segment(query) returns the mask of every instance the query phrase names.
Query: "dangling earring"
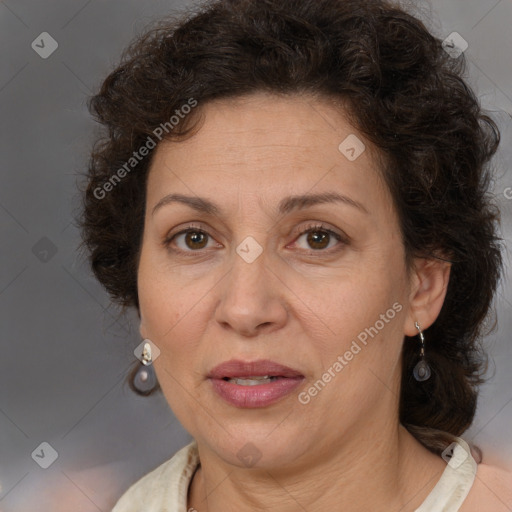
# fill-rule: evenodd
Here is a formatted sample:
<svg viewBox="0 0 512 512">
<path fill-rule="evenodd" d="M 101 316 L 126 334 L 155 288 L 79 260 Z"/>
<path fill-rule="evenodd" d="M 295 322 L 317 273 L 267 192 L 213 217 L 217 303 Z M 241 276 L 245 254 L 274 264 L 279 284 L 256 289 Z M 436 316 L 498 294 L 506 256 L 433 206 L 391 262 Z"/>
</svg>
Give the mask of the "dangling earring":
<svg viewBox="0 0 512 512">
<path fill-rule="evenodd" d="M 146 395 L 150 394 L 153 391 L 157 384 L 157 380 L 155 371 L 153 367 L 152 360 L 151 345 L 147 340 L 144 344 L 142 354 L 141 364 L 135 373 L 132 380 L 132 384 L 135 390 L 141 394 Z"/>
<path fill-rule="evenodd" d="M 417 321 L 414 326 L 418 329 L 421 344 L 420 351 L 420 361 L 416 365 L 413 370 L 414 378 L 418 381 L 424 381 L 429 379 L 431 375 L 431 370 L 428 364 L 425 359 L 425 342 L 423 333 Z"/>
</svg>

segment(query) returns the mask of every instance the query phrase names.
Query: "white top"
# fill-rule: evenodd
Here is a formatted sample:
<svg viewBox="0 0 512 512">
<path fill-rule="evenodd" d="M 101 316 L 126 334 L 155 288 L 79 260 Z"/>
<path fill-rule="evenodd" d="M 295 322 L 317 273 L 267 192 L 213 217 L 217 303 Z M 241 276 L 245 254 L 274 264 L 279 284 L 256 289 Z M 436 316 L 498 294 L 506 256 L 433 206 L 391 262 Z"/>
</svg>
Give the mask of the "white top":
<svg viewBox="0 0 512 512">
<path fill-rule="evenodd" d="M 199 462 L 197 444 L 195 440 L 181 449 L 171 458 L 133 484 L 122 496 L 116 504 L 112 512 L 187 512 L 187 500 L 189 484 Z M 457 443 L 440 479 L 425 500 L 415 512 L 457 512 L 472 487 L 477 469 L 477 464 L 471 454 L 468 444 L 462 438 L 457 438 Z"/>
</svg>

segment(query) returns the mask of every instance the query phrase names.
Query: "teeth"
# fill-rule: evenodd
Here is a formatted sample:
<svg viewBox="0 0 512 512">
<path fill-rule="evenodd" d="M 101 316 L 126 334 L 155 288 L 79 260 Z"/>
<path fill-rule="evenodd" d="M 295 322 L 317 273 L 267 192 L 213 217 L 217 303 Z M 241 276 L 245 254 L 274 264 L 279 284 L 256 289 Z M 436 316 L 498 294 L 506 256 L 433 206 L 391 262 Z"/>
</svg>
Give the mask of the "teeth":
<svg viewBox="0 0 512 512">
<path fill-rule="evenodd" d="M 233 383 L 240 385 L 244 385 L 249 386 L 258 385 L 264 383 L 268 383 L 273 381 L 277 379 L 277 377 L 261 376 L 253 376 L 255 377 L 243 378 L 231 378 L 227 381 Z"/>
</svg>

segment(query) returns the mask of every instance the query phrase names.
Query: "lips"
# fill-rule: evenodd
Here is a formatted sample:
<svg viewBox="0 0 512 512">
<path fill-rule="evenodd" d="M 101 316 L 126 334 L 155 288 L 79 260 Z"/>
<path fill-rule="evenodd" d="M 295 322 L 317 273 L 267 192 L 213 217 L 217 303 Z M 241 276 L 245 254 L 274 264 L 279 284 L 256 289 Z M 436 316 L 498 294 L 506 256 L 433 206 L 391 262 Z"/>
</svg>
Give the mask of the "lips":
<svg viewBox="0 0 512 512">
<path fill-rule="evenodd" d="M 270 377 L 293 378 L 304 377 L 300 372 L 292 368 L 280 364 L 270 360 L 260 360 L 251 362 L 247 362 L 233 359 L 222 363 L 212 369 L 208 375 L 209 378 L 216 379 L 244 378 L 269 376 Z"/>
<path fill-rule="evenodd" d="M 251 362 L 246 362 L 239 360 L 231 360 L 214 367 L 208 376 L 214 392 L 227 403 L 238 408 L 259 408 L 269 406 L 288 396 L 304 381 L 305 377 L 297 370 L 269 360 L 262 360 Z M 264 380 L 263 377 L 272 377 Z"/>
</svg>

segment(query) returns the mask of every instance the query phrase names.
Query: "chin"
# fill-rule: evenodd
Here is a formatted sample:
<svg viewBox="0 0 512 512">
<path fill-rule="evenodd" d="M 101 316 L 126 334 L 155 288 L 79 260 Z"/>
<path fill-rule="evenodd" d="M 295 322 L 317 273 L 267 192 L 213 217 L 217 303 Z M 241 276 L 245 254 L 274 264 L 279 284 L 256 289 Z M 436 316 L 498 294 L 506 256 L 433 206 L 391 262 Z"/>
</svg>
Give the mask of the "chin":
<svg viewBox="0 0 512 512">
<path fill-rule="evenodd" d="M 297 425 L 286 428 L 279 424 L 282 418 L 277 421 L 267 422 L 258 421 L 251 425 L 246 422 L 242 425 L 230 424 L 229 428 L 226 428 L 227 432 L 221 429 L 220 437 L 210 438 L 211 431 L 202 436 L 203 441 L 227 463 L 242 468 L 272 469 L 292 463 L 307 450 L 298 440 L 301 436 L 302 429 Z"/>
</svg>

